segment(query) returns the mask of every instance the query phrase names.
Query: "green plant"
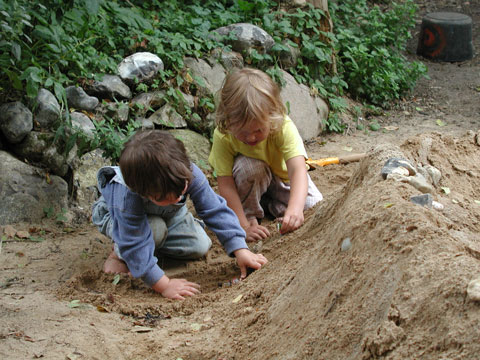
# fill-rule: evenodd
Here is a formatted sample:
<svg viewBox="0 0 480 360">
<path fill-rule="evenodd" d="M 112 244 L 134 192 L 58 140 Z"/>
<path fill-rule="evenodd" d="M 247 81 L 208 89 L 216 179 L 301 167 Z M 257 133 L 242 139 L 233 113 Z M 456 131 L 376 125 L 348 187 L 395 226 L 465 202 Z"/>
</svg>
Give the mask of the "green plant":
<svg viewBox="0 0 480 360">
<path fill-rule="evenodd" d="M 101 148 L 103 152 L 102 156 L 115 162 L 119 159 L 124 144 L 128 139 L 140 126 L 137 122 L 131 121 L 123 128 L 118 125 L 110 118 L 106 118 L 94 123 L 96 130 L 95 136 L 90 145 L 93 148 Z"/>
<path fill-rule="evenodd" d="M 414 26 L 414 17 L 416 10 L 416 4 L 411 0 L 407 0 L 399 4 L 393 2 L 389 10 L 384 10 L 376 5 L 370 8 L 366 0 L 346 0 L 341 2 L 331 1 L 330 4 L 332 16 L 336 27 L 336 46 L 338 50 L 339 69 L 348 85 L 348 89 L 351 95 L 377 105 L 384 106 L 400 97 L 413 88 L 418 78 L 426 74 L 426 67 L 420 62 L 409 62 L 402 53 L 410 36 L 409 30 Z"/>
<path fill-rule="evenodd" d="M 297 81 L 308 86 L 313 94 L 317 94 L 328 101 L 331 111 L 326 126 L 330 131 L 343 131 L 339 115 L 348 105 L 341 99 L 347 92 L 362 101 L 382 106 L 401 97 L 413 87 L 417 79 L 425 74 L 425 68 L 420 62 L 409 63 L 402 53 L 414 22 L 415 3 L 411 0 L 388 4 L 388 10 L 381 0 L 382 8 L 365 0 L 329 0 L 329 9 L 334 25 L 334 33 L 323 32 L 320 26 L 326 15 L 323 11 L 310 5 L 288 11 L 281 9 L 278 2 L 267 0 L 197 0 L 185 1 L 95 0 L 63 2 L 59 0 L 45 0 L 40 3 L 24 0 L 0 0 L 0 92 L 5 98 L 16 100 L 24 95 L 34 98 L 41 86 L 54 92 L 65 110 L 66 100 L 64 87 L 75 83 L 80 79 L 86 83 L 104 73 L 115 73 L 117 64 L 126 56 L 139 51 L 148 51 L 159 55 L 166 68 L 149 84 L 137 84 L 137 92 L 152 89 L 165 89 L 171 105 L 176 109 L 183 104 L 179 89 L 199 98 L 202 104 L 197 112 L 186 111 L 193 118 L 204 117 L 213 111 L 213 101 L 203 99 L 201 80 L 184 73 L 184 56 L 204 58 L 215 48 L 228 48 L 227 40 L 235 38 L 233 34 L 221 39 L 211 36 L 212 29 L 245 21 L 259 26 L 273 37 L 275 44 L 268 54 L 263 54 L 255 49 L 244 55 L 246 64 L 266 70 L 279 84 L 283 85 L 281 57 L 293 47 L 301 52 L 296 66 L 287 69 Z M 97 124 L 98 135 L 92 143 L 105 149 L 108 156 L 117 157 L 120 150 L 116 148 L 136 125 L 132 121 L 125 127 L 121 127 L 108 120 Z M 64 140 L 66 152 L 81 138 L 68 131 L 71 127 L 68 116 L 58 127 L 56 140 Z"/>
</svg>

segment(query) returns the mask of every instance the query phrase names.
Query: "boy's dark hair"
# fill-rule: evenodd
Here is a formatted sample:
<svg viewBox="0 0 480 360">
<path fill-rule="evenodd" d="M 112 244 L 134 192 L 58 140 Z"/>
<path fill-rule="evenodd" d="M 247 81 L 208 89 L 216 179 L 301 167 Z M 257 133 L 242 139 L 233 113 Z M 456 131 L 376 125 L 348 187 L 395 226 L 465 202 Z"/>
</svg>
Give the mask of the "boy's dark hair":
<svg viewBox="0 0 480 360">
<path fill-rule="evenodd" d="M 137 131 L 125 144 L 120 157 L 119 165 L 126 185 L 133 191 L 144 197 L 154 196 L 157 198 L 166 198 L 169 194 L 173 194 L 177 197 L 181 195 L 185 187 L 187 181 L 190 181 L 192 177 L 192 172 L 187 154 L 183 143 L 168 132 L 159 130 Z"/>
</svg>

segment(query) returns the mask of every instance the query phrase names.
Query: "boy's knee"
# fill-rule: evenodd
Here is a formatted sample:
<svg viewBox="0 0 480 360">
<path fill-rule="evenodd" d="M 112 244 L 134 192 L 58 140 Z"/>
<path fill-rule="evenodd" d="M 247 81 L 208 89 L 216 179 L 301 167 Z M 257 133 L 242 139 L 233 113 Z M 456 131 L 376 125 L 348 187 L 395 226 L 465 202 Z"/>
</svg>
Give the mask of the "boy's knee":
<svg viewBox="0 0 480 360">
<path fill-rule="evenodd" d="M 168 229 L 165 220 L 159 216 L 148 216 L 148 220 L 152 233 L 152 234 L 155 244 L 156 247 L 161 247 L 164 243 L 167 237 L 168 233 Z"/>
<path fill-rule="evenodd" d="M 192 259 L 196 259 L 205 256 L 208 252 L 212 244 L 211 240 L 205 233 L 205 236 L 199 240 L 196 244 L 196 246 L 191 249 L 191 253 L 189 255 Z"/>
</svg>

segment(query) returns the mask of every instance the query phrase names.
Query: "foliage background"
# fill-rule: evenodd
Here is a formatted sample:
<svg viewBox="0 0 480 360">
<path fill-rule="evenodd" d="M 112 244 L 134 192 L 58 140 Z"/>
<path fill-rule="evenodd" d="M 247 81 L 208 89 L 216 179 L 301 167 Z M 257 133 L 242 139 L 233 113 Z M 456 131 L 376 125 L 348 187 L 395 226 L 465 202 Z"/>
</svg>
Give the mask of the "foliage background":
<svg viewBox="0 0 480 360">
<path fill-rule="evenodd" d="M 245 22 L 254 24 L 264 29 L 274 38 L 275 44 L 269 54 L 260 54 L 255 51 L 244 55 L 246 64 L 263 69 L 281 84 L 279 55 L 290 46 L 298 48 L 302 54 L 296 67 L 285 69 L 294 75 L 297 81 L 305 84 L 328 102 L 332 111 L 326 125 L 329 131 L 342 131 L 343 127 L 337 114 L 347 106 L 342 97 L 346 95 L 372 105 L 386 107 L 412 89 L 418 78 L 427 72 L 423 64 L 416 62 L 409 62 L 403 54 L 414 20 L 416 6 L 412 0 L 406 0 L 399 3 L 375 4 L 362 0 L 329 1 L 329 10 L 334 26 L 334 33 L 325 33 L 320 30 L 319 23 L 326 13 L 311 6 L 284 11 L 278 2 L 267 0 L 148 1 L 94 0 L 45 0 L 38 2 L 23 0 L 0 0 L 0 93 L 6 101 L 35 97 L 39 88 L 44 87 L 53 91 L 64 107 L 66 103 L 64 87 L 82 83 L 106 73 L 116 73 L 118 63 L 125 57 L 139 51 L 147 51 L 157 54 L 165 64 L 165 69 L 149 88 L 172 88 L 184 85 L 183 60 L 185 56 L 202 58 L 215 48 L 227 46 L 210 36 L 212 30 L 234 23 Z M 212 101 L 205 101 L 207 110 L 199 116 L 215 110 Z M 148 90 L 145 84 L 139 84 L 139 92 Z M 171 101 L 175 101 L 175 92 L 170 92 Z M 331 64 L 335 58 L 336 72 Z"/>
</svg>

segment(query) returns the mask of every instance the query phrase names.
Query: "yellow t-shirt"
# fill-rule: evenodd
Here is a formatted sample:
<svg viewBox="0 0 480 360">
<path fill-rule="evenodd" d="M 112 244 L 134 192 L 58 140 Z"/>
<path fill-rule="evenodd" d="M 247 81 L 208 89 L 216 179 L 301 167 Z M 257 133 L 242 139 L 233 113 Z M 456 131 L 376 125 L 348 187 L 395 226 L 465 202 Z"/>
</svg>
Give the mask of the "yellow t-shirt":
<svg viewBox="0 0 480 360">
<path fill-rule="evenodd" d="M 232 171 L 235 157 L 239 154 L 252 158 L 261 160 L 268 164 L 274 173 L 278 176 L 285 182 L 289 181 L 288 173 L 286 165 L 286 161 L 294 157 L 301 155 L 308 158 L 300 135 L 293 121 L 287 115 L 283 122 L 281 129 L 275 133 L 270 135 L 264 140 L 254 146 L 247 145 L 237 139 L 231 133 L 223 134 L 215 129 L 213 137 L 213 144 L 209 157 L 209 161 L 216 172 L 217 176 L 232 176 Z"/>
</svg>

